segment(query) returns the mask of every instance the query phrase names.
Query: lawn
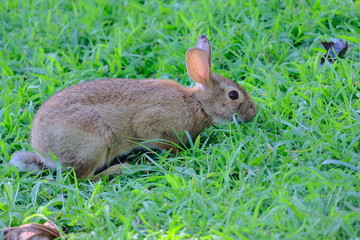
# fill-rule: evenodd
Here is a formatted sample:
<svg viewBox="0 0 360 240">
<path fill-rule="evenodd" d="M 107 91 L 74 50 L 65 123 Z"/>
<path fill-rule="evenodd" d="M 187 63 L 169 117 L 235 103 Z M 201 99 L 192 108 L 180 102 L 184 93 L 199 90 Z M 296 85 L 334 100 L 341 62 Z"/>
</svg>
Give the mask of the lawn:
<svg viewBox="0 0 360 240">
<path fill-rule="evenodd" d="M 1 0 L 0 5 L 0 68 L 1 80 L 0 121 L 0 239 L 5 227 L 53 221 L 67 239 L 360 239 L 360 2 L 350 0 L 265 0 L 137 1 L 101 0 L 97 1 L 13 0 Z M 43 102 L 55 93 L 75 83 L 101 78 L 156 78 L 173 79 L 187 86 L 192 84 L 186 72 L 185 53 L 188 48 L 193 47 L 199 34 L 206 34 L 212 43 L 213 71 L 236 81 L 248 91 L 256 103 L 259 112 L 251 123 L 232 122 L 207 129 L 176 157 L 164 152 L 136 156 L 127 170 L 110 180 L 106 178 L 96 181 L 78 180 L 73 172 L 37 175 L 22 173 L 8 163 L 14 151 L 30 148 L 29 139 L 32 120 L 36 111 Z M 320 42 L 334 39 L 341 39 L 350 45 L 344 58 L 332 63 L 319 64 L 325 51 Z"/>
</svg>

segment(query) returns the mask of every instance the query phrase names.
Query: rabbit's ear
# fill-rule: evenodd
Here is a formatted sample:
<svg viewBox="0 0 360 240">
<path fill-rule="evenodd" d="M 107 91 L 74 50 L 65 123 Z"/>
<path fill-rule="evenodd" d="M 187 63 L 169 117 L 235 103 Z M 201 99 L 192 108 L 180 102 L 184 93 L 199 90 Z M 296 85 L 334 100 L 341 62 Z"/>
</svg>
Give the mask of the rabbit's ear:
<svg viewBox="0 0 360 240">
<path fill-rule="evenodd" d="M 204 51 L 206 54 L 208 58 L 209 63 L 211 66 L 211 50 L 210 43 L 206 36 L 204 35 L 200 35 L 197 39 L 196 43 L 196 47 Z"/>
<path fill-rule="evenodd" d="M 210 69 L 210 65 L 207 54 L 202 50 L 198 48 L 192 48 L 187 51 L 187 63 L 186 61 L 187 69 L 188 73 L 191 79 L 192 79 L 198 83 L 203 84 L 205 84 L 209 82 L 209 78 L 211 73 Z"/>
</svg>

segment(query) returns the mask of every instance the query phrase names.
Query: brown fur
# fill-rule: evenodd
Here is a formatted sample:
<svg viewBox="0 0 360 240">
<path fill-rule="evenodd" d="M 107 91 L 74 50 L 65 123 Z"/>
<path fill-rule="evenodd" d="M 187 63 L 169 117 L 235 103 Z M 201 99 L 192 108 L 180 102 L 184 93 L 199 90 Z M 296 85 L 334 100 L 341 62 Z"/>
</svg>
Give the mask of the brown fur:
<svg viewBox="0 0 360 240">
<path fill-rule="evenodd" d="M 140 141 L 150 139 L 162 139 L 179 144 L 178 136 L 184 131 L 188 131 L 192 137 L 196 137 L 200 132 L 211 125 L 230 120 L 236 112 L 240 118 L 247 121 L 252 119 L 256 113 L 255 106 L 250 97 L 242 87 L 232 81 L 210 72 L 210 46 L 202 43 L 198 48 L 189 49 L 187 55 L 187 65 L 190 76 L 201 85 L 190 88 L 185 88 L 172 80 L 147 80 L 109 79 L 95 80 L 74 85 L 56 94 L 43 104 L 36 115 L 33 124 L 31 141 L 32 147 L 44 155 L 20 152 L 12 158 L 12 162 L 17 166 L 29 165 L 30 159 L 34 159 L 33 164 L 38 166 L 38 170 L 55 167 L 49 154 L 55 154 L 64 167 L 73 167 L 79 178 L 86 178 L 92 176 L 96 170 L 108 165 L 116 156 L 126 154 L 138 147 Z M 162 141 L 147 142 L 146 147 L 178 151 L 175 147 Z M 239 100 L 231 100 L 227 95 L 230 90 L 236 90 L 239 94 Z M 188 138 L 183 137 L 182 141 L 186 143 Z M 34 156 L 40 156 L 35 161 Z"/>
</svg>

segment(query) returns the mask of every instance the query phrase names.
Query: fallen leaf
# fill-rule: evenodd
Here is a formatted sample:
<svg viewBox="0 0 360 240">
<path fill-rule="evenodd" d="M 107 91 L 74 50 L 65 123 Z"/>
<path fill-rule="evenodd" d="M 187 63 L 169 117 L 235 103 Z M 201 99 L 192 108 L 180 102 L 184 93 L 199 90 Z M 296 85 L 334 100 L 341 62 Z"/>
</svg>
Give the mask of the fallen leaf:
<svg viewBox="0 0 360 240">
<path fill-rule="evenodd" d="M 321 58 L 320 66 L 321 65 L 323 65 L 325 61 L 326 60 L 327 60 L 331 63 L 332 63 L 338 59 L 336 58 L 343 58 L 348 48 L 348 44 L 339 39 L 334 39 L 334 41 L 326 42 L 325 41 L 321 42 L 321 43 L 326 50 L 327 52 L 325 56 Z"/>
<path fill-rule="evenodd" d="M 50 222 L 46 222 L 45 224 L 33 224 L 35 223 L 26 224 L 16 227 L 9 227 L 5 229 L 4 236 L 4 240 L 52 240 L 56 238 L 61 236 L 61 235 L 57 227 L 54 223 Z"/>
</svg>

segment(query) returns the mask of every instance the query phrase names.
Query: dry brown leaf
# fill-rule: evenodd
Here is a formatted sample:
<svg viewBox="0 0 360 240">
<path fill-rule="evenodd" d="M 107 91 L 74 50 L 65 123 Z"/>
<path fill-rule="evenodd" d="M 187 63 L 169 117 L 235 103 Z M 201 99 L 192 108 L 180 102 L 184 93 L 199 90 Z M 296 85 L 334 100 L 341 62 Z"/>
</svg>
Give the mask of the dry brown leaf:
<svg viewBox="0 0 360 240">
<path fill-rule="evenodd" d="M 4 236 L 4 240 L 52 240 L 56 238 L 61 236 L 61 235 L 56 225 L 52 222 L 47 222 L 44 224 L 36 224 L 34 223 L 26 224 L 16 227 L 10 227 L 5 229 Z"/>
</svg>

